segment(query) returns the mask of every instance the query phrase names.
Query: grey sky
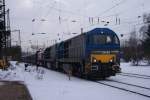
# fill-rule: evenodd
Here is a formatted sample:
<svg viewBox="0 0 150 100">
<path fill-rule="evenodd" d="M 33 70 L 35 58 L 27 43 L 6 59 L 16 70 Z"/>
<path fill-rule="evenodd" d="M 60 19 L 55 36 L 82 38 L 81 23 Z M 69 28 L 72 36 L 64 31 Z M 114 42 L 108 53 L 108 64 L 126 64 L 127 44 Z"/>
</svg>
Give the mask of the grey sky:
<svg viewBox="0 0 150 100">
<path fill-rule="evenodd" d="M 32 44 L 37 44 L 42 45 L 44 42 L 46 45 L 50 45 L 55 42 L 54 41 L 54 40 L 58 40 L 58 33 L 60 33 L 59 38 L 60 36 L 61 40 L 69 38 L 74 36 L 74 34 L 68 34 L 71 33 L 80 33 L 80 29 L 81 27 L 86 31 L 87 31 L 95 27 L 107 27 L 112 29 L 119 34 L 126 34 L 133 29 L 133 25 L 135 25 L 141 22 L 141 19 L 138 19 L 138 16 L 142 16 L 142 14 L 146 12 L 150 12 L 150 7 L 149 9 L 150 1 L 150 0 L 8 0 L 6 1 L 7 7 L 8 8 L 10 8 L 11 28 L 14 29 L 19 29 L 21 30 L 22 44 L 23 48 L 25 48 L 25 46 L 29 46 Z M 100 22 L 98 25 L 98 17 L 100 17 L 100 21 L 108 21 L 111 23 L 107 26 L 104 26 L 105 23 Z M 116 16 L 121 19 L 121 24 L 119 25 L 115 25 Z M 89 24 L 89 17 L 93 17 L 93 24 Z M 44 35 L 39 34 L 37 35 L 32 35 L 32 33 L 42 33 L 40 32 L 48 33 Z M 60 23 L 59 21 L 59 15 L 61 19 Z M 31 19 L 35 19 L 34 23 Z M 41 21 L 42 19 L 47 20 L 45 21 Z M 134 22 L 132 23 L 127 23 L 129 22 Z M 29 40 L 33 40 L 31 41 L 29 43 Z M 137 28 L 140 26 L 136 26 Z"/>
</svg>

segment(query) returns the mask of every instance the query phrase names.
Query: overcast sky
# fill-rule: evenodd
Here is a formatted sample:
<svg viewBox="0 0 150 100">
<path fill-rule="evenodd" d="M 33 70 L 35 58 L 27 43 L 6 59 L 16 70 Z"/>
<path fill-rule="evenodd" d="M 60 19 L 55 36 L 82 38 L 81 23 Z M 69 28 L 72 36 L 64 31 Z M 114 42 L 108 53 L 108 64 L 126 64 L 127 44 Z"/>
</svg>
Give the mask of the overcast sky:
<svg viewBox="0 0 150 100">
<path fill-rule="evenodd" d="M 61 40 L 63 40 L 74 36 L 76 34 L 70 34 L 72 33 L 76 33 L 80 34 L 80 30 L 82 27 L 84 32 L 85 32 L 96 27 L 107 27 L 115 31 L 118 35 L 123 34 L 128 34 L 131 30 L 132 32 L 134 24 L 138 28 L 138 24 L 142 22 L 142 18 L 138 18 L 138 16 L 142 16 L 143 13 L 150 12 L 150 0 L 6 0 L 6 4 L 10 11 L 11 28 L 12 30 L 19 29 L 21 30 L 22 46 L 24 48 L 31 45 L 32 44 L 36 44 L 43 45 L 41 44 L 50 45 L 55 42 L 53 41 L 55 40 L 60 41 L 57 39 L 61 38 Z M 119 20 L 120 17 L 120 25 L 116 25 L 116 16 Z M 17 40 L 17 36 L 12 33 L 13 40 Z M 32 33 L 47 33 L 45 34 L 40 34 L 32 35 Z M 103 26 L 107 23 L 104 22 L 110 22 L 107 26 Z M 90 22 L 89 19 L 90 18 L 93 18 L 93 21 L 90 19 Z M 98 21 L 99 18 L 99 23 Z M 59 37 L 58 35 L 59 32 Z"/>
</svg>

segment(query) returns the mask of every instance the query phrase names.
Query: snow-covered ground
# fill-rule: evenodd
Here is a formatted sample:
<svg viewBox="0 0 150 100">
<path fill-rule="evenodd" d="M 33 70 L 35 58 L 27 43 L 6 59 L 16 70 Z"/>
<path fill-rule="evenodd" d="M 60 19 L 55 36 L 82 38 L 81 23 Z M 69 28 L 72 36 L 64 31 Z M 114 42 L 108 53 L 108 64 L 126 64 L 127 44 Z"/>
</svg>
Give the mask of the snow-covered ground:
<svg viewBox="0 0 150 100">
<path fill-rule="evenodd" d="M 18 64 L 20 65 L 15 65 L 16 62 L 11 62 L 13 67 L 7 71 L 1 71 L 0 69 L 0 79 L 5 80 L 16 80 L 23 81 L 26 85 L 28 88 L 32 96 L 33 100 L 149 100 L 150 98 L 148 98 L 138 95 L 120 90 L 106 86 L 91 81 L 80 79 L 75 77 L 71 77 L 71 80 L 68 79 L 67 75 L 57 72 L 49 70 L 42 68 L 40 68 L 40 72 L 37 72 L 35 66 L 29 66 L 27 71 L 24 70 L 24 63 Z M 150 66 L 144 67 L 140 66 L 136 67 L 135 66 L 131 66 L 130 63 L 122 63 L 121 65 L 123 73 L 124 72 L 133 73 L 137 73 L 146 75 L 150 75 Z M 139 79 L 133 78 L 125 77 L 117 75 L 118 76 L 108 78 L 110 79 L 117 80 L 130 83 L 148 87 L 150 88 L 150 80 Z"/>
<path fill-rule="evenodd" d="M 122 72 L 132 73 L 136 73 L 145 75 L 149 75 L 150 77 L 150 66 L 144 66 L 146 65 L 138 66 L 132 66 L 132 64 L 130 63 L 121 63 Z"/>
</svg>

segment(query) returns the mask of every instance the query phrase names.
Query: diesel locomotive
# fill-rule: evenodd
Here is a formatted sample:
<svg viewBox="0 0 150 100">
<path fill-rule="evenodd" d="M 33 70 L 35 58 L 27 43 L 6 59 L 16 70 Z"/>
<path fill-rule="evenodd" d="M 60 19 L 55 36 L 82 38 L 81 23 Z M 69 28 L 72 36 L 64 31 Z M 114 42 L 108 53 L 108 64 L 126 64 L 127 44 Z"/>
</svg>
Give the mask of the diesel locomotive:
<svg viewBox="0 0 150 100">
<path fill-rule="evenodd" d="M 113 76 L 121 71 L 120 66 L 120 42 L 118 37 L 116 33 L 113 31 L 107 28 L 96 28 L 92 30 L 81 34 L 72 38 L 56 44 L 49 47 L 45 49 L 42 55 L 40 53 L 40 57 L 41 56 L 39 61 L 41 64 L 41 65 L 54 70 L 64 71 L 66 68 L 71 70 L 73 75 L 77 75 L 78 76 L 87 78 L 91 78 L 95 79 L 96 78 L 100 78 L 104 79 L 110 76 Z"/>
</svg>

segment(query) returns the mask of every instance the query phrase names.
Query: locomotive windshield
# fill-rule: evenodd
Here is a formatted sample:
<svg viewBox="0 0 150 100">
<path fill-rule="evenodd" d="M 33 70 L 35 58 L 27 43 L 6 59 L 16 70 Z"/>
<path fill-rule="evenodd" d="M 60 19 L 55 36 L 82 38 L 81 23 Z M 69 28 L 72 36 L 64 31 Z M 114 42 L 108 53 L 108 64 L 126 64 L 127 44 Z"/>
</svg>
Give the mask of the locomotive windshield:
<svg viewBox="0 0 150 100">
<path fill-rule="evenodd" d="M 110 44 L 114 43 L 115 44 L 119 44 L 119 40 L 118 40 L 117 36 L 113 35 L 108 35 L 102 34 L 104 35 L 92 35 L 94 36 L 90 37 L 89 42 L 91 44 Z"/>
<path fill-rule="evenodd" d="M 115 44 L 119 44 L 119 40 L 116 35 L 115 37 L 114 35 L 114 42 Z"/>
<path fill-rule="evenodd" d="M 113 42 L 112 41 L 112 40 L 111 36 L 101 35 L 94 35 L 93 38 L 93 43 L 96 44 L 105 44 Z"/>
</svg>

